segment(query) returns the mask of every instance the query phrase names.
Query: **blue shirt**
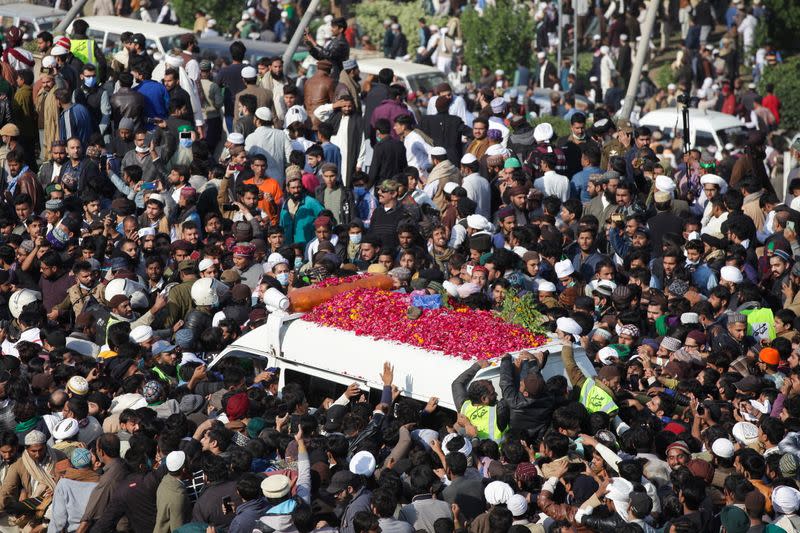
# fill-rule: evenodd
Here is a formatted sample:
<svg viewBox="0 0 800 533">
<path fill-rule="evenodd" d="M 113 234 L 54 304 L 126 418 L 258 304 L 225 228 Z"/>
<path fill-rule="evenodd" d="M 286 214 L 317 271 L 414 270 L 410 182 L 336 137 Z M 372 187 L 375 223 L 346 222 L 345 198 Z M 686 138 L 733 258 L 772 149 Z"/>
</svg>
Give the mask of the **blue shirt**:
<svg viewBox="0 0 800 533">
<path fill-rule="evenodd" d="M 591 166 L 585 168 L 573 176 L 570 182 L 570 197 L 575 198 L 579 198 L 582 203 L 586 203 L 591 201 L 591 197 L 588 192 L 588 185 L 590 174 L 600 174 L 603 172 L 599 167 Z"/>
<path fill-rule="evenodd" d="M 148 118 L 159 118 L 166 119 L 169 115 L 169 95 L 166 89 L 163 85 L 152 80 L 144 80 L 136 87 L 136 91 L 143 95 L 145 99 L 145 116 Z"/>
<path fill-rule="evenodd" d="M 339 147 L 330 142 L 324 142 L 322 145 L 323 155 L 325 162 L 335 164 L 340 174 L 341 172 L 341 152 Z"/>
</svg>

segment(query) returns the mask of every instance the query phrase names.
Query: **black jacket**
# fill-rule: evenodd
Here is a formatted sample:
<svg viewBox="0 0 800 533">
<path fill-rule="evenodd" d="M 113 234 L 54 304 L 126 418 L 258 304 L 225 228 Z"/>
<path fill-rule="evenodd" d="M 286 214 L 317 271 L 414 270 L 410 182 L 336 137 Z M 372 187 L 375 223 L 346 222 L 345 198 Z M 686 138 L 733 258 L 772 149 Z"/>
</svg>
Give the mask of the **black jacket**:
<svg viewBox="0 0 800 533">
<path fill-rule="evenodd" d="M 381 249 L 395 250 L 398 245 L 397 228 L 403 223 L 412 221 L 404 207 L 398 204 L 398 206 L 387 211 L 382 205 L 378 205 L 373 214 L 369 231 L 369 235 L 381 238 Z"/>
<path fill-rule="evenodd" d="M 373 151 L 372 164 L 369 170 L 369 182 L 370 186 L 375 185 L 401 172 L 408 165 L 405 146 L 401 141 L 389 137 L 373 145 Z"/>
<path fill-rule="evenodd" d="M 450 114 L 446 111 L 435 114 L 422 117 L 420 123 L 420 129 L 430 136 L 436 146 L 440 146 L 446 149 L 448 158 L 454 165 L 458 166 L 463 152 L 462 135 L 469 135 L 471 132 L 464 124 L 461 118 Z"/>
<path fill-rule="evenodd" d="M 503 398 L 510 410 L 510 427 L 521 430 L 526 432 L 529 438 L 535 440 L 541 437 L 548 429 L 556 403 L 555 398 L 546 393 L 536 398 L 526 397 L 519 390 L 518 380 L 514 376 L 512 357 L 508 355 L 501 360 L 500 371 L 500 386 Z M 528 362 L 528 372 L 540 372 L 533 362 Z"/>
<path fill-rule="evenodd" d="M 385 100 L 390 98 L 389 87 L 381 82 L 374 82 L 369 92 L 364 99 L 363 103 L 364 113 L 364 128 L 367 132 L 371 123 L 371 116 L 374 110 Z"/>
</svg>

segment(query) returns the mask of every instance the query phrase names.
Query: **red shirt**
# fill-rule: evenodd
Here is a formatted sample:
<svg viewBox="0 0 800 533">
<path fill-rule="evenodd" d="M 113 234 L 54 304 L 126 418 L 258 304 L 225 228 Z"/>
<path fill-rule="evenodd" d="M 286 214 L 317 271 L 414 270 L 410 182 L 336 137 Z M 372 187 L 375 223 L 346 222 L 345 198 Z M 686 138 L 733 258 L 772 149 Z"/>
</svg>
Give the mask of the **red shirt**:
<svg viewBox="0 0 800 533">
<path fill-rule="evenodd" d="M 780 110 L 781 103 L 777 96 L 773 94 L 768 94 L 762 98 L 762 105 L 770 110 L 775 118 L 776 124 L 780 122 L 779 110 Z"/>
</svg>

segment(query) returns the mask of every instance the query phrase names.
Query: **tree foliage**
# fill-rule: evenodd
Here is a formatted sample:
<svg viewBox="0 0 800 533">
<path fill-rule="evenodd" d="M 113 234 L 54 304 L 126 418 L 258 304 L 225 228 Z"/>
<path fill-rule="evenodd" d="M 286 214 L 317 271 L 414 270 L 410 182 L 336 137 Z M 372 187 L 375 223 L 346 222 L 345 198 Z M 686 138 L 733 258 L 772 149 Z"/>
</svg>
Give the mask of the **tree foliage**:
<svg viewBox="0 0 800 533">
<path fill-rule="evenodd" d="M 533 20 L 524 5 L 514 6 L 510 0 L 497 0 L 496 6 L 486 8 L 482 17 L 474 10 L 466 10 L 461 18 L 465 49 L 465 61 L 475 77 L 482 66 L 487 66 L 490 70 L 501 69 L 508 73 L 514 73 L 517 64 L 529 65 L 531 56 L 531 41 L 534 35 L 534 25 Z"/>
<path fill-rule="evenodd" d="M 408 51 L 413 57 L 416 50 L 420 45 L 418 32 L 418 21 L 419 17 L 425 17 L 427 24 L 446 25 L 447 19 L 443 17 L 431 17 L 425 15 L 421 2 L 399 3 L 389 0 L 369 0 L 350 6 L 355 14 L 360 29 L 363 34 L 369 35 L 376 47 L 381 50 L 384 34 L 383 21 L 392 16 L 397 16 L 400 25 L 408 41 Z"/>
<path fill-rule="evenodd" d="M 767 12 L 766 17 L 758 26 L 758 41 L 762 42 L 766 39 L 770 39 L 775 45 L 777 49 L 785 51 L 794 50 L 800 50 L 800 41 L 796 38 L 800 30 L 800 3 L 796 0 L 764 0 L 763 5 Z"/>
<path fill-rule="evenodd" d="M 767 84 L 770 83 L 774 85 L 776 96 L 781 100 L 780 119 L 780 125 L 782 129 L 787 129 L 791 131 L 800 131 L 800 57 L 793 57 L 780 64 L 765 67 L 759 89 L 762 94 Z"/>
<path fill-rule="evenodd" d="M 217 29 L 222 33 L 232 31 L 235 27 L 236 22 L 241 19 L 242 11 L 242 4 L 237 2 L 225 2 L 213 0 L 173 0 L 172 4 L 180 20 L 181 26 L 189 29 L 193 29 L 194 18 L 194 14 L 197 9 L 203 10 L 206 14 L 207 18 L 213 18 L 217 20 Z"/>
</svg>

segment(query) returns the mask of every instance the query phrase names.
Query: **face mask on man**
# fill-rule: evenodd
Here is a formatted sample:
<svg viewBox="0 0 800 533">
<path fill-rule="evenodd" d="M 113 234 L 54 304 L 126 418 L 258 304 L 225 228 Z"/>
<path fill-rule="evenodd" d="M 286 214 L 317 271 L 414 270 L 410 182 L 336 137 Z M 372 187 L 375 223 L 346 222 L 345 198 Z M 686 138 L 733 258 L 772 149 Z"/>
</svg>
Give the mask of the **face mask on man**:
<svg viewBox="0 0 800 533">
<path fill-rule="evenodd" d="M 362 239 L 362 234 L 360 233 L 356 233 L 358 234 L 349 234 L 350 242 L 353 244 L 360 244 Z"/>
<path fill-rule="evenodd" d="M 92 76 L 90 76 L 84 78 L 84 82 L 85 86 L 89 88 L 93 88 L 96 85 L 97 81 L 96 77 Z"/>
<path fill-rule="evenodd" d="M 284 287 L 288 286 L 289 280 L 289 273 L 287 272 L 284 272 L 276 274 L 276 278 L 279 283 L 280 283 L 282 287 Z"/>
<path fill-rule="evenodd" d="M 179 143 L 181 147 L 186 148 L 191 148 L 193 141 L 190 139 L 180 139 Z"/>
</svg>

